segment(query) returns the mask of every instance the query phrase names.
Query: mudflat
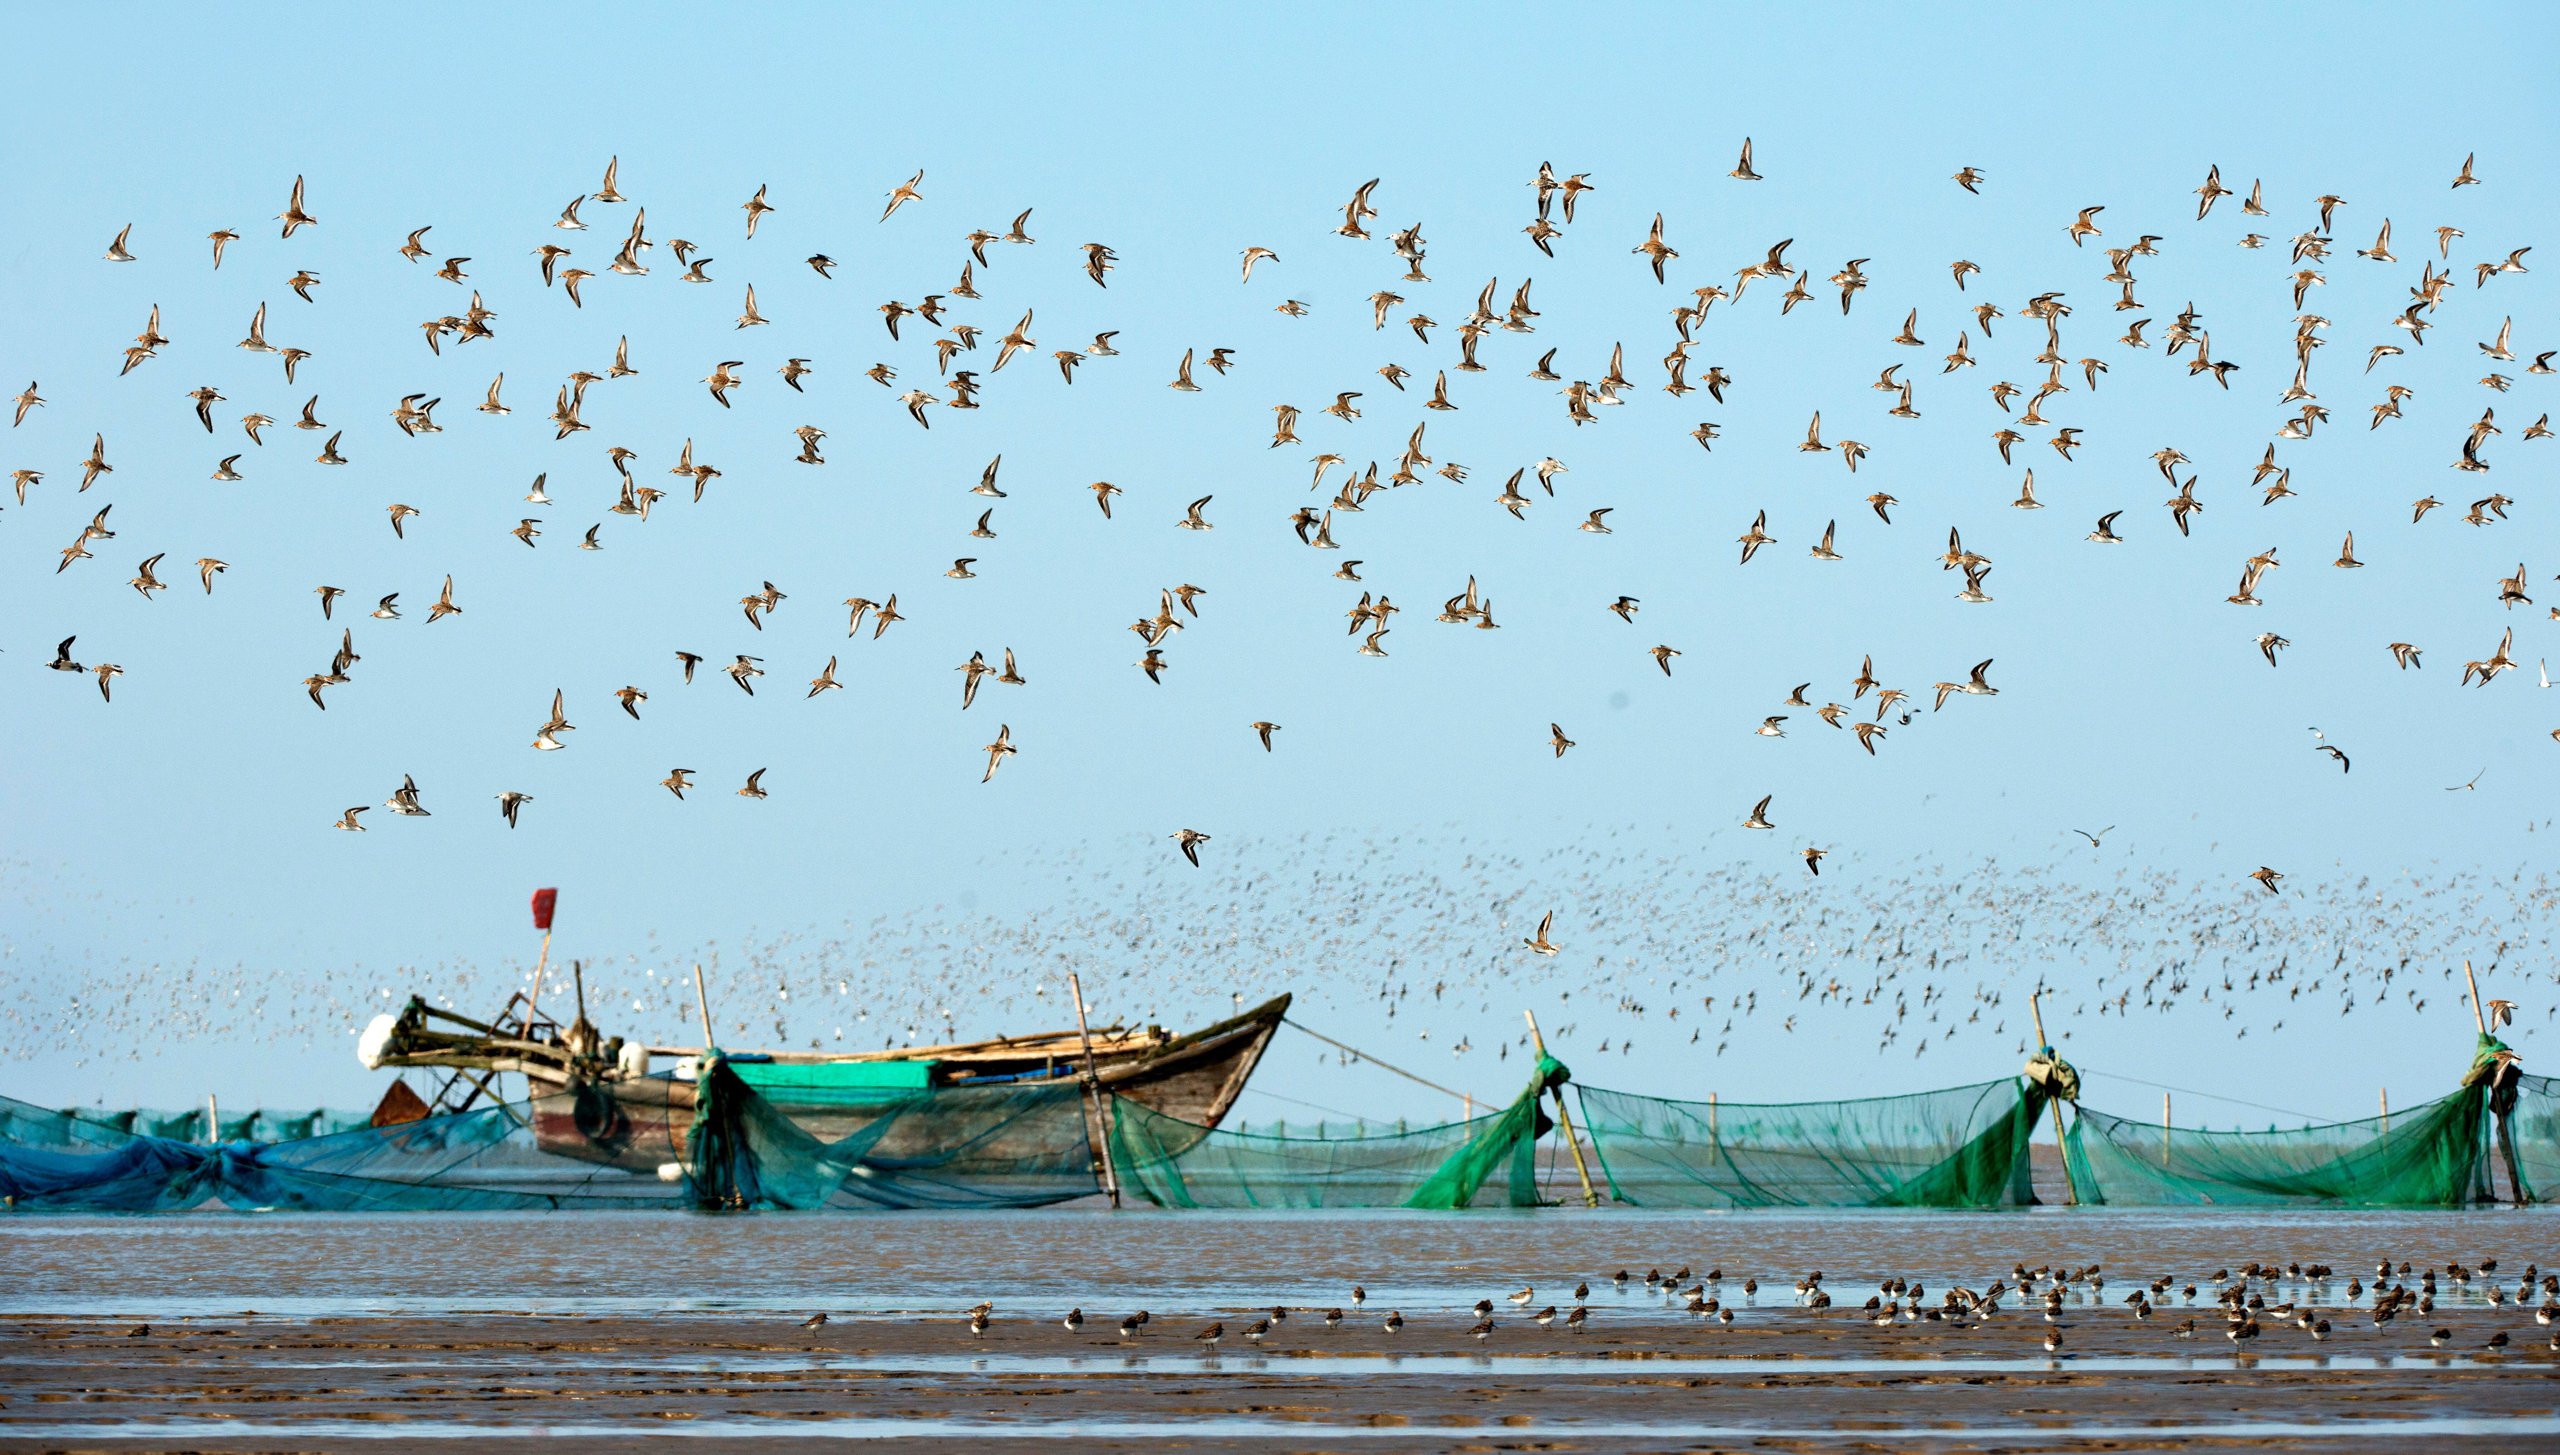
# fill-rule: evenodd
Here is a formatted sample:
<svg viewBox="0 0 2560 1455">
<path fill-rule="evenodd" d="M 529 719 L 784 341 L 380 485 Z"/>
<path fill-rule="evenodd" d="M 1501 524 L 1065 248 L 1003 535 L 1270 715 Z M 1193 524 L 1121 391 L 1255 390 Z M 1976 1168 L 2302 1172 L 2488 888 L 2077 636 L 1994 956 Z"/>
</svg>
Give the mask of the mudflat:
<svg viewBox="0 0 2560 1455">
<path fill-rule="evenodd" d="M 19 1218 L 0 1224 L 0 1450 L 436 1450 L 535 1442 L 565 1450 L 849 1439 L 896 1449 L 1141 1447 L 1167 1451 L 1573 1451 L 2502 1450 L 2560 1444 L 2560 1355 L 2517 1285 L 2560 1228 L 2548 1215 L 2153 1213 L 1671 1215 L 1621 1209 L 1505 1215 L 1052 1213 L 743 1218 L 653 1216 Z M 2037 1280 L 1986 1318 L 1945 1318 L 1946 1293 L 2013 1281 L 2021 1265 Z M 2228 1286 L 2257 1301 L 2258 1336 L 2234 1343 L 2214 1293 Z M 2374 1268 L 2388 1256 L 2412 1303 L 2376 1326 Z M 1795 1286 L 1818 1268 L 1832 1306 L 1813 1309 Z M 1734 1318 L 1688 1313 L 1690 1287 Z M 966 1311 L 993 1304 L 982 1334 Z"/>
<path fill-rule="evenodd" d="M 452 1450 L 463 1439 L 609 1451 L 647 1443 L 859 1439 L 897 1449 L 1088 1441 L 1181 1451 L 1371 1449 L 1579 1450 L 1734 1449 L 2126 1450 L 2224 1447 L 2284 1450 L 2517 1448 L 2516 1441 L 2560 1440 L 2560 1361 L 2512 1310 L 2447 1310 L 2373 1329 L 2368 1319 L 2341 1319 L 2328 1341 L 2270 1326 L 2242 1353 L 2225 1338 L 2220 1313 L 2074 1308 L 2056 1326 L 2018 1309 L 1976 1326 L 1904 1321 L 1880 1328 L 1856 1308 L 1809 1309 L 1746 1309 L 1731 1326 L 1663 1312 L 1596 1314 L 1579 1334 L 1504 1310 L 1481 1339 L 1471 1311 L 1413 1316 L 1393 1335 L 1370 1307 L 1327 1329 L 1318 1310 L 1295 1310 L 1257 1343 L 1241 1332 L 1269 1309 L 1168 1309 L 1125 1339 L 1111 1311 L 1071 1334 L 1053 1311 L 995 1312 L 982 1336 L 957 1316 L 846 1317 L 809 1331 L 784 1316 L 573 1317 L 530 1315 L 191 1318 L 150 1323 L 49 1314 L 0 1322 L 0 1448 Z M 1225 1326 L 1214 1348 L 1194 1337 L 1213 1321 Z M 2503 1353 L 2484 1347 L 2499 1328 L 2512 1336 Z M 2059 1328 L 2064 1349 L 2046 1354 L 2047 1328 Z"/>
</svg>

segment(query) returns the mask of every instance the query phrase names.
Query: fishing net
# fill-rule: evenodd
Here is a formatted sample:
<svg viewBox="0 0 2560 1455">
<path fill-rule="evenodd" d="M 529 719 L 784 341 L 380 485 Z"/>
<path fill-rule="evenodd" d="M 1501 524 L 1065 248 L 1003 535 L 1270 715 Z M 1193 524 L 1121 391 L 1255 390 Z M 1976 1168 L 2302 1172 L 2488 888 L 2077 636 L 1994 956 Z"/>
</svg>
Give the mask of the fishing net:
<svg viewBox="0 0 2560 1455">
<path fill-rule="evenodd" d="M 2081 1108 L 2066 1141 L 2066 1156 L 2082 1200 L 2127 1205 L 2339 1205 L 2381 1207 L 2452 1207 L 2497 1200 L 2497 1163 L 2509 1167 L 2514 1201 L 2531 1202 L 2536 1176 L 2560 1176 L 2560 1106 L 2549 1079 L 2523 1075 L 2512 1050 L 2484 1033 L 2458 1089 L 2434 1102 L 2386 1116 L 2283 1130 L 2216 1132 L 2171 1128 Z"/>
<path fill-rule="evenodd" d="M 777 1102 L 715 1053 L 692 1081 L 648 1077 L 389 1126 L 327 1130 L 330 1113 L 252 1114 L 224 1127 L 286 1138 L 205 1143 L 159 1132 L 202 1129 L 201 1116 L 54 1110 L 0 1097 L 0 1195 L 10 1208 L 149 1213 L 205 1206 L 342 1211 L 616 1208 L 850 1209 L 1028 1207 L 1096 1194 L 1104 1143 L 1128 1197 L 1170 1208 L 1537 1206 L 1536 1144 L 1549 1128 L 1540 1100 L 1570 1078 L 1552 1058 L 1502 1111 L 1442 1126 L 1348 1135 L 1279 1135 L 1207 1128 L 1066 1083 L 921 1088 L 861 1087 L 833 1097 L 776 1085 Z M 1671 1100 L 1578 1086 L 1589 1147 L 1612 1194 L 1623 1203 L 1677 1207 L 1996 1207 L 2034 1202 L 2026 1144 L 2049 1099 L 2077 1086 L 2068 1065 L 2044 1056 L 2028 1076 L 1906 1096 L 1775 1105 Z M 2385 1118 L 2254 1133 L 2175 1129 L 2083 1108 L 2065 1142 L 2080 1200 L 2123 1205 L 2264 1204 L 2448 1207 L 2493 1200 L 2500 1165 L 2518 1202 L 2560 1184 L 2560 1082 L 2525 1074 L 2504 1046 L 2485 1035 L 2463 1087 L 2436 1102 Z"/>
<path fill-rule="evenodd" d="M 1206 1128 L 1116 1097 L 1111 1106 L 1113 1167 L 1125 1196 L 1167 1208 L 1400 1207 L 1422 1209 L 1539 1205 L 1533 1149 L 1550 1124 L 1540 1110 L 1540 1098 L 1570 1075 L 1561 1064 L 1542 1056 L 1535 1077 L 1513 1102 L 1495 1113 L 1438 1126 L 1352 1135 L 1281 1135 Z"/>
<path fill-rule="evenodd" d="M 2518 1202 L 2560 1195 L 2560 1079 L 2520 1074 L 2515 1078 L 2516 1102 L 2506 1119 L 2515 1159 L 2512 1165 L 2520 1183 Z"/>
<path fill-rule="evenodd" d="M 623 1115 L 596 1140 L 580 1135 L 581 1118 L 592 1124 L 592 1109 L 566 1094 L 482 1108 L 378 1129 L 365 1127 L 269 1144 L 242 1140 L 206 1145 L 142 1133 L 0 1099 L 0 1195 L 17 1208 L 123 1212 L 177 1211 L 216 1202 L 238 1209 L 339 1211 L 454 1210 L 684 1206 L 692 1193 L 684 1176 L 668 1181 L 659 1170 L 684 1154 L 667 1120 Z M 575 1143 L 584 1155 L 560 1155 L 559 1148 Z"/>
<path fill-rule="evenodd" d="M 1098 1193 L 1094 1114 L 1083 1090 L 1072 1083 L 948 1087 L 845 1098 L 834 1106 L 791 1104 L 787 1111 L 742 1079 L 726 1059 L 713 1058 L 700 1072 L 699 1099 L 687 1160 L 702 1206 L 791 1209 L 1026 1207 Z"/>
<path fill-rule="evenodd" d="M 1977 1208 L 2033 1204 L 2027 1147 L 2047 1094 L 2027 1077 L 2009 1079 L 1904 1096 L 1782 1104 L 1682 1101 L 1581 1085 L 1577 1089 L 1587 1136 L 1615 1199 L 1642 1206 L 1728 1208 L 1777 1207 Z"/>
<path fill-rule="evenodd" d="M 704 1064 L 692 1099 L 635 1085 L 614 1096 L 590 1088 L 380 1128 L 367 1127 L 270 1144 L 238 1140 L 208 1145 L 117 1129 L 102 1121 L 0 1099 L 0 1195 L 17 1208 L 131 1212 L 172 1211 L 218 1202 L 233 1208 L 356 1211 L 657 1207 L 763 1208 L 1028 1206 L 1097 1191 L 1084 1102 L 1073 1088 L 962 1088 L 907 1094 L 849 1109 L 831 1136 L 814 1132 L 778 1109 L 715 1057 Z"/>
<path fill-rule="evenodd" d="M 203 1142 L 206 1113 L 202 1108 L 176 1112 L 141 1109 L 112 1110 L 68 1107 L 57 1112 L 10 1102 L 19 1111 L 0 1110 L 0 1141 L 20 1140 L 49 1145 L 71 1139 L 73 1124 L 107 1135 L 110 1141 L 123 1136 L 140 1135 L 189 1142 Z M 260 1108 L 243 1114 L 222 1116 L 216 1140 L 276 1143 L 306 1139 L 370 1126 L 368 1113 L 325 1109 L 291 1110 Z M 49 1121 L 58 1128 L 50 1133 L 38 1129 Z"/>
<path fill-rule="evenodd" d="M 2283 1130 L 2217 1131 L 2167 1127 L 2081 1107 L 2066 1138 L 2066 1159 L 2081 1202 L 2121 1205 L 2334 1205 L 2380 1207 L 2449 1207 L 2493 1200 L 2487 1149 L 2485 1098 L 2477 1088 L 2465 1087 L 2430 1103 L 2385 1117 Z"/>
</svg>

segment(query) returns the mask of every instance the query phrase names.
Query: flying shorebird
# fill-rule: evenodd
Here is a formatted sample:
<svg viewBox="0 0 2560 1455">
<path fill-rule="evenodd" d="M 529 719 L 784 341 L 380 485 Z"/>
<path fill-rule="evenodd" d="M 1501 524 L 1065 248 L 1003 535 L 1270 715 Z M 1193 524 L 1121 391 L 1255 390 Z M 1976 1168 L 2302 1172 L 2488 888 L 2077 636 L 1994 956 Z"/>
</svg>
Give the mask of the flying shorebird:
<svg viewBox="0 0 2560 1455">
<path fill-rule="evenodd" d="M 1549 910 L 1543 916 L 1534 935 L 1523 940 L 1523 945 L 1539 955 L 1552 957 L 1560 952 L 1561 947 L 1551 940 L 1553 911 Z"/>
<path fill-rule="evenodd" d="M 898 185 L 888 195 L 888 203 L 878 221 L 884 222 L 906 202 L 923 200 L 918 189 L 924 175 L 923 169 L 919 169 L 907 182 Z"/>
<path fill-rule="evenodd" d="M 393 813 L 405 816 L 431 816 L 419 802 L 419 791 L 412 776 L 404 774 L 403 783 L 385 804 Z"/>
<path fill-rule="evenodd" d="M 995 741 L 985 746 L 983 750 L 988 753 L 988 763 L 982 778 L 982 784 L 991 781 L 1004 758 L 1017 754 L 1018 750 L 1011 742 L 1009 725 L 1000 724 L 1000 730 Z"/>
</svg>

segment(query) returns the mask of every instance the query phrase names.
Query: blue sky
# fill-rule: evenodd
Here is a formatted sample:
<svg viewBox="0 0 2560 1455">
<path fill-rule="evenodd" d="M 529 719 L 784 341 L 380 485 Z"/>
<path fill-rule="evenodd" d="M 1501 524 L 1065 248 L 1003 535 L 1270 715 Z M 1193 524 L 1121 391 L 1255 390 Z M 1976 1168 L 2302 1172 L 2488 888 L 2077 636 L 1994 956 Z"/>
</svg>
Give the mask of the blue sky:
<svg viewBox="0 0 2560 1455">
<path fill-rule="evenodd" d="M 2491 961 L 2539 1025 L 2551 910 L 2534 892 L 2560 705 L 2534 686 L 2548 604 L 2502 611 L 2493 582 L 2538 554 L 2549 376 L 2492 395 L 2477 348 L 2512 314 L 2521 354 L 2557 345 L 2547 268 L 2473 287 L 2468 264 L 2548 237 L 2551 21 L 2527 6 L 2449 16 L 2432 54 L 2386 9 L 1989 10 L 1962 24 L 1901 10 L 1600 12 L 1218 17 L 981 11 L 968 23 L 776 8 L 745 28 L 645 8 L 593 28 L 461 7 L 432 55 L 391 16 L 59 10 L 20 17 L 13 160 L 0 184 L 0 372 L 48 399 L 0 448 L 47 479 L 1 511 L 0 1012 L 37 1051 L 23 1074 L 63 1100 L 366 1099 L 345 1043 L 360 997 L 443 982 L 490 1001 L 531 952 L 523 895 L 562 886 L 562 953 L 593 957 L 648 1035 L 680 1034 L 682 1006 L 648 977 L 718 953 L 760 1027 L 790 986 L 849 986 L 787 1035 L 951 1022 L 968 1033 L 1057 1020 L 1053 974 L 1081 967 L 1109 1013 L 1190 1022 L 1280 984 L 1306 992 L 1309 1024 L 1488 1094 L 1515 1079 L 1481 1058 L 1536 1008 L 1631 1089 L 1774 1099 L 1915 1088 L 2006 1073 L 2026 986 L 2053 984 L 2080 1060 L 2246 1097 L 2278 1056 L 2286 1107 L 2341 1116 L 2444 1084 L 2465 1047 L 2455 1000 L 2314 1027 L 2264 996 L 2127 1023 L 2094 1016 L 2104 965 L 2073 937 L 2099 911 L 2148 953 L 2208 925 L 2241 977 L 2323 946 Z M 1905 914 L 1959 888 L 1992 907 L 1935 929 L 2002 1009 L 1924 1061 L 1878 1046 L 1872 1007 L 1749 1020 L 1712 1059 L 1659 1018 L 1679 977 L 1773 1000 L 1847 961 L 1821 943 L 1768 951 L 1755 928 Z M 997 338 L 1029 307 L 1041 345 L 919 431 L 895 397 L 936 380 L 927 326 L 888 339 L 877 306 L 951 290 L 969 231 L 1028 208 L 1036 247 L 994 244 L 962 317 Z M 2313 379 L 2334 421 L 2280 452 L 2300 495 L 2261 507 L 2248 472 L 2290 409 L 2288 254 L 2324 192 L 2347 198 L 2312 307 L 2333 321 Z M 1915 693 L 1991 657 L 2000 694 L 1894 725 L 1873 759 L 1799 708 L 1779 741 L 1749 731 L 1798 681 L 1837 701 L 1863 657 Z M 2087 436 L 2069 463 L 2035 437 L 2002 467 L 1988 382 L 2039 377 L 2025 298 L 2065 290 L 2064 352 L 2111 368 L 2047 407 Z M 1726 404 L 1660 392 L 1671 308 L 1785 238 L 1817 297 L 1781 318 L 1769 281 L 1709 314 L 1691 358 L 1736 376 Z M 1438 476 L 1336 517 L 1337 556 L 1289 534 L 1318 449 L 1387 464 L 1424 419 Z M 2228 393 L 2121 334 L 2100 246 L 2160 235 L 2136 269 L 2154 339 L 2189 301 L 2239 370 Z M 528 255 L 555 240 L 600 271 L 633 209 L 588 203 L 584 234 L 549 225 L 614 156 L 656 243 L 647 278 L 596 277 L 574 310 Z M 1446 415 L 1419 408 L 1479 287 L 1535 278 L 1536 334 L 1492 334 Z M 1297 1102 L 1433 1114 L 1440 1102 L 1293 1045 L 1264 1082 Z M 2363 375 L 2443 222 L 2466 231 L 2430 344 Z M 1526 369 L 1548 347 L 1567 378 L 1596 378 L 1619 342 L 1638 388 L 1586 429 Z M 1522 237 L 1541 160 L 1596 182 L 1551 261 Z M 1127 627 L 1178 581 L 1208 588 L 1156 686 Z M 499 334 L 431 356 L 416 326 L 468 297 L 431 270 L 459 255 Z M 1405 608 L 1377 661 L 1343 635 L 1342 556 Z M 628 337 L 640 377 L 597 384 L 569 442 L 542 422 L 554 388 Z M 352 464 L 317 466 L 314 434 L 238 435 L 247 408 L 290 421 L 315 391 Z M 1935 559 L 1950 525 L 1995 562 L 1989 605 L 1964 605 Z M 1030 679 L 960 712 L 957 663 L 1010 646 Z M 2150 454 L 2186 452 L 2207 509 L 2181 540 Z M 233 344 L 265 301 L 271 338 L 313 350 L 298 388 Z M 612 515 L 614 444 L 669 495 L 645 525 Z M 1509 472 L 1551 454 L 1571 467 L 1519 522 L 1492 504 Z M 410 773 L 435 816 L 329 829 Z M 321 715 L 300 692 L 351 624 L 363 662 Z M 1874 451 L 1858 472 L 1795 448 L 1813 411 Z M 75 630 L 82 660 L 121 663 L 115 702 L 41 664 Z M 846 641 L 840 599 L 896 591 L 907 623 Z M 2486 477 L 2445 468 L 2485 404 L 2506 428 Z M 1428 621 L 1473 576 L 1497 606 L 1498 634 Z M 2474 693 L 2456 680 L 2512 624 L 2524 671 Z M 2275 214 L 2192 216 L 2207 165 Z M 1440 321 L 1429 346 L 1369 320 L 1379 287 Z M 685 440 L 724 473 L 699 507 L 666 471 Z M 1658 210 L 1680 255 L 1661 287 L 1630 251 Z M 387 415 L 413 391 L 442 398 L 439 436 L 402 438 Z M 122 379 L 119 352 L 157 303 L 172 345 Z M 107 502 L 117 537 L 57 577 L 56 553 Z M 1184 349 L 1237 354 L 1197 395 L 1165 388 Z M 2261 609 L 2224 603 L 2247 555 L 2279 547 Z M 1432 283 L 1403 284 L 1385 234 L 1419 221 Z M 1120 351 L 1062 382 L 1047 355 L 1107 329 Z M 1375 241 L 1332 235 L 1351 190 L 1374 176 Z M 287 241 L 270 220 L 300 173 L 320 224 Z M 569 694 L 570 751 L 528 750 L 556 687 Z M 1870 381 L 1899 361 L 1923 419 L 1892 420 Z M 1844 320 L 1822 278 L 1856 256 L 1874 281 Z M 2474 530 L 2460 509 L 2494 487 L 2519 500 L 2513 522 Z M 1515 943 L 1551 907 L 1566 955 L 1536 962 Z M 710 670 L 740 651 L 767 659 L 753 700 Z M 748 382 L 724 412 L 695 381 L 735 357 Z M 759 634 L 735 603 L 769 579 L 789 596 Z M 1731 541 L 1764 508 L 1779 543 L 1738 567 Z M 173 590 L 147 603 L 121 583 L 156 550 Z M 1382 1019 L 1382 985 L 1464 985 Z M 83 495 L 77 463 L 102 431 L 116 472 Z M 999 721 L 1022 749 L 990 786 L 977 779 Z M 673 238 L 702 243 L 714 284 L 682 284 Z M 1266 449 L 1277 402 L 1300 405 L 1302 446 Z M 825 467 L 792 464 L 795 425 L 826 428 Z M 103 98 L 85 58 L 112 50 L 130 84 Z M 878 223 L 885 194 L 921 166 L 923 199 Z M 2415 389 L 2402 419 L 2365 429 L 2389 382 Z M 1118 251 L 1107 290 L 1082 276 L 1083 242 Z M 761 184 L 779 209 L 747 240 L 739 207 Z M 1171 857 L 1180 827 L 1212 834 L 1198 872 Z M 2075 251 L 2062 229 L 2093 204 L 2106 236 Z M 1316 413 L 1339 390 L 1364 391 L 1356 424 Z M 2398 263 L 2355 258 L 2389 216 Z M 448 571 L 464 616 L 423 621 Z M 512 417 L 471 412 L 500 369 Z M 654 785 L 676 765 L 701 773 L 682 804 Z M 848 690 L 802 701 L 830 653 Z M 635 725 L 608 694 L 628 682 L 652 693 Z M 2241 878 L 2262 863 L 2291 876 L 2273 900 Z M 786 356 L 817 362 L 801 395 L 775 377 Z M 2008 509 L 2029 463 L 2048 510 Z M 224 392 L 208 439 L 185 393 Z M 732 328 L 747 283 L 773 326 Z M 1939 376 L 1959 331 L 1983 366 Z M 2426 647 L 2423 671 L 2395 671 L 2389 640 Z M 998 452 L 1004 501 L 967 493 Z M 1764 182 L 1726 178 L 1747 135 Z M 187 562 L 231 562 L 208 599 Z M 2368 569 L 2328 568 L 2349 528 Z M 1844 562 L 1805 554 L 1834 519 Z M 1202 494 L 1214 532 L 1171 528 Z M 534 795 L 512 833 L 490 799 Z M 2082 540 L 2119 507 L 2123 546 Z M 127 222 L 137 263 L 98 259 Z M 1912 307 L 1925 349 L 1887 343 Z M 1777 832 L 1737 827 L 1767 793 Z M 218 273 L 203 237 L 241 231 Z M 1084 485 L 1124 488 L 1105 522 Z M 1280 254 L 1240 284 L 1244 246 Z M 429 263 L 394 251 L 428 224 Z M 2471 151 L 2485 185 L 2446 186 Z M 350 591 L 324 624 L 311 589 Z"/>
</svg>

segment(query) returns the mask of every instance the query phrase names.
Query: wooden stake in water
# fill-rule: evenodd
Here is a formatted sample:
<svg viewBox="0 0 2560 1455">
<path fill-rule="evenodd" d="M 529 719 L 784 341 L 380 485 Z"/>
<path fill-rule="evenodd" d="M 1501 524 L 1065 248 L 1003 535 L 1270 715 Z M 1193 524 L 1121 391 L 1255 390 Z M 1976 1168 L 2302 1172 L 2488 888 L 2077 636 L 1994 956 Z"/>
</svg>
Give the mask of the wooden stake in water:
<svg viewBox="0 0 2560 1455">
<path fill-rule="evenodd" d="M 2063 1154 L 2062 1168 L 2066 1187 L 2067 1205 L 2077 1205 L 2076 1184 L 2069 1165 L 2063 1118 L 2059 1098 L 2050 1101 L 2058 1148 Z M 2030 992 L 2031 1013 L 2040 1051 L 2049 1046 L 2040 1013 L 2040 992 Z"/>
<path fill-rule="evenodd" d="M 2523 1180 L 2517 1174 L 2505 1113 L 2499 1113 L 2496 1118 L 2499 1126 L 2498 1144 L 2502 1160 L 2506 1163 L 2511 1189 L 2511 1202 L 2519 1206 L 2525 1201 Z M 2490 1035 L 2471 960 L 2465 958 L 2464 969 L 2470 1003 L 2475 1015 L 2475 1025 L 2485 1041 Z M 2497 1068 L 2493 1067 L 2491 1080 L 2493 1085 Z M 2494 1176 L 2491 1188 L 2494 1196 Z"/>
<path fill-rule="evenodd" d="M 1081 995 L 1079 977 L 1071 972 L 1069 979 L 1071 995 L 1077 1012 L 1083 1064 L 1082 1080 L 1086 1095 L 1086 1105 L 1096 1158 L 1104 1189 L 1113 1208 L 1120 1207 L 1121 1198 L 1110 1147 L 1110 1127 L 1107 1109 L 1102 1102 L 1097 1068 L 1092 1048 L 1085 1003 Z"/>
<path fill-rule="evenodd" d="M 1561 1088 L 1557 1087 L 1552 1092 L 1559 1127 L 1562 1131 L 1575 1164 L 1587 1207 L 1599 1207 L 1599 1199 L 1589 1174 L 1588 1167 L 1566 1108 Z M 1538 1056 L 1546 1057 L 1546 1049 L 1533 1012 L 1523 1010 Z"/>
</svg>

